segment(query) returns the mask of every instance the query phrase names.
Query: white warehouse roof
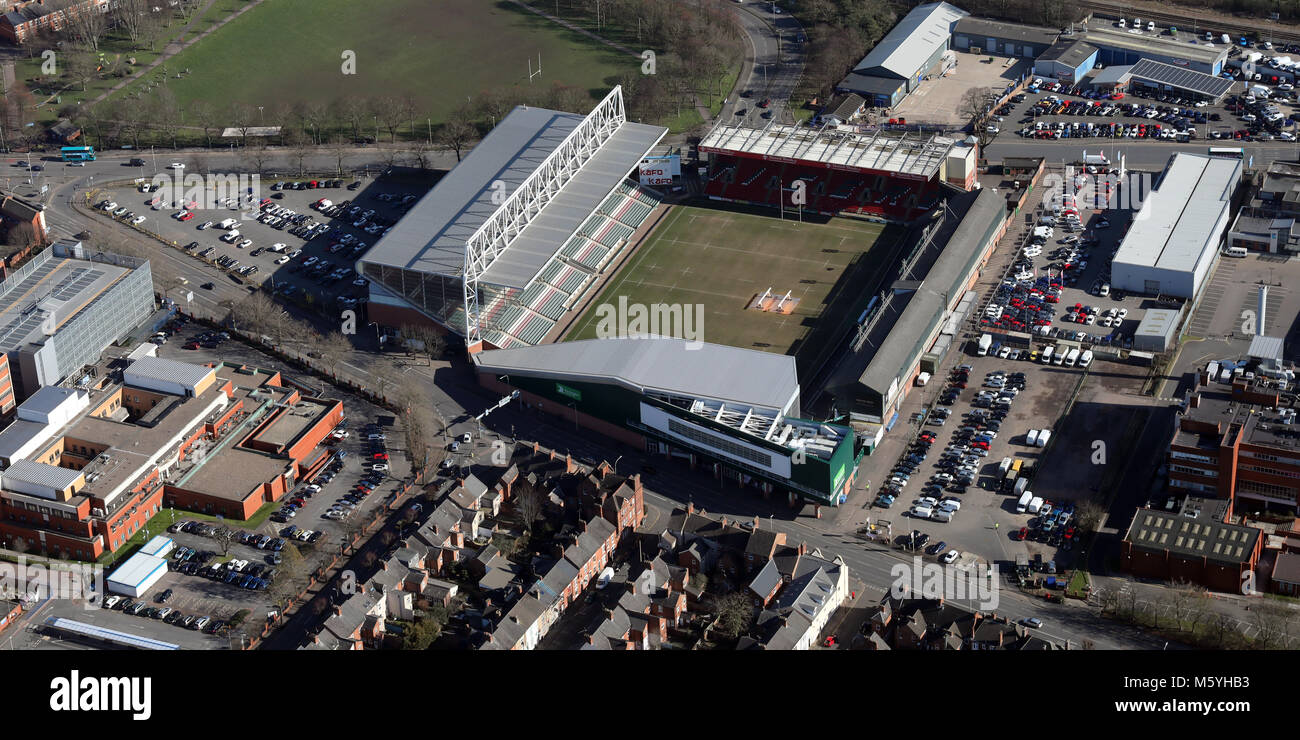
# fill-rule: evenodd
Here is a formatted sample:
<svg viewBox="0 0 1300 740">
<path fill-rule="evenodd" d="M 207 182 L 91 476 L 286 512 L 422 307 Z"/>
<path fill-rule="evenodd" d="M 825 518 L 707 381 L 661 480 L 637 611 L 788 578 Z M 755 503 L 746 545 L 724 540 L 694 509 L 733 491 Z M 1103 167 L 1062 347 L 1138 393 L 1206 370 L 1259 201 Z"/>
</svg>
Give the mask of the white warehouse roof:
<svg viewBox="0 0 1300 740">
<path fill-rule="evenodd" d="M 886 71 L 904 79 L 911 79 L 935 52 L 947 43 L 958 20 L 971 14 L 945 2 L 920 5 L 911 10 L 870 52 L 853 70 L 859 73 L 873 73 L 877 71 Z"/>
<path fill-rule="evenodd" d="M 112 573 L 107 579 L 110 583 L 115 583 L 129 588 L 138 589 L 160 570 L 165 572 L 167 567 L 167 560 L 140 552 L 134 555 Z"/>
<path fill-rule="evenodd" d="M 3 473 L 2 480 L 6 487 L 12 487 L 13 483 L 24 482 L 35 486 L 46 487 L 56 490 L 63 490 L 78 480 L 82 475 L 80 471 L 27 460 L 15 460 Z"/>
<path fill-rule="evenodd" d="M 193 389 L 211 374 L 216 373 L 214 368 L 155 357 L 146 357 L 133 362 L 124 372 L 123 379 L 129 385 L 149 388 L 153 388 L 155 383 L 180 384 Z"/>
<path fill-rule="evenodd" d="M 1212 233 L 1216 224 L 1230 205 L 1230 199 L 1240 176 L 1242 162 L 1236 159 L 1180 152 L 1174 155 L 1157 188 L 1148 194 L 1114 258 L 1115 263 L 1152 267 L 1166 270 L 1193 272 L 1207 249 L 1215 249 L 1220 234 Z"/>
</svg>

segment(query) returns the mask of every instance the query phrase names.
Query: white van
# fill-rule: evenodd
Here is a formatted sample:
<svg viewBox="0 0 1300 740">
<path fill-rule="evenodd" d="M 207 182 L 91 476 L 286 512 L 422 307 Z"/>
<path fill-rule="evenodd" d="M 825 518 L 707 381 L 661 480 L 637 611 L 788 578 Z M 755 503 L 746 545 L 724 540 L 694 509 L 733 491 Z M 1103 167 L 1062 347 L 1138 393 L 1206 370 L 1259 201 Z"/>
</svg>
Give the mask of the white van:
<svg viewBox="0 0 1300 740">
<path fill-rule="evenodd" d="M 1055 345 L 1051 345 L 1044 349 L 1041 355 L 1041 364 L 1048 365 L 1052 363 L 1052 357 L 1055 350 Z"/>
<path fill-rule="evenodd" d="M 1248 251 L 1246 248 L 1238 246 L 1232 246 L 1234 247 L 1229 247 L 1223 250 L 1223 256 L 1244 258 L 1248 256 Z"/>
<path fill-rule="evenodd" d="M 930 507 L 917 505 L 910 510 L 911 517 L 926 519 L 930 518 L 934 512 Z"/>
<path fill-rule="evenodd" d="M 1035 429 L 1031 429 L 1026 436 L 1026 444 L 1029 446 L 1037 446 L 1037 442 L 1039 430 Z"/>
<path fill-rule="evenodd" d="M 1055 352 L 1051 364 L 1059 366 L 1063 364 L 1068 353 L 1064 347 L 1062 347 Z"/>
<path fill-rule="evenodd" d="M 1063 364 L 1069 367 L 1074 367 L 1077 361 L 1079 354 L 1079 348 L 1073 348 L 1067 355 Z"/>
<path fill-rule="evenodd" d="M 953 512 L 944 510 L 936 510 L 930 515 L 930 519 L 933 521 L 945 523 L 950 522 L 952 518 Z"/>
<path fill-rule="evenodd" d="M 1040 497 L 1032 497 L 1027 508 L 1027 512 L 1031 514 L 1037 514 L 1040 510 L 1044 500 Z"/>
<path fill-rule="evenodd" d="M 237 230 L 232 230 L 221 236 L 219 240 L 229 243 L 233 243 L 240 238 L 240 232 Z"/>
<path fill-rule="evenodd" d="M 1037 441 L 1037 447 L 1045 447 L 1052 434 L 1051 430 L 1047 429 L 1044 429 L 1040 431 Z"/>
<path fill-rule="evenodd" d="M 1016 505 L 1016 513 L 1026 513 L 1027 508 L 1033 497 L 1032 492 L 1027 491 L 1022 493 Z"/>
<path fill-rule="evenodd" d="M 1002 459 L 999 468 L 999 474 L 1005 476 L 1005 475 L 1013 463 L 1013 459 L 1010 457 L 1006 457 Z"/>
<path fill-rule="evenodd" d="M 1017 480 L 1013 493 L 1017 497 L 1021 495 L 1026 491 L 1029 480 L 1027 477 L 1023 477 Z"/>
<path fill-rule="evenodd" d="M 229 218 L 222 221 L 217 224 L 218 228 L 226 230 L 230 229 L 236 226 L 238 222 L 237 219 Z"/>
<path fill-rule="evenodd" d="M 1090 350 L 1085 350 L 1079 357 L 1077 365 L 1083 368 L 1090 366 L 1093 356 L 1093 352 Z"/>
<path fill-rule="evenodd" d="M 1108 297 L 1110 293 L 1110 286 L 1107 282 L 1100 287 L 1098 295 L 1101 297 Z"/>
</svg>

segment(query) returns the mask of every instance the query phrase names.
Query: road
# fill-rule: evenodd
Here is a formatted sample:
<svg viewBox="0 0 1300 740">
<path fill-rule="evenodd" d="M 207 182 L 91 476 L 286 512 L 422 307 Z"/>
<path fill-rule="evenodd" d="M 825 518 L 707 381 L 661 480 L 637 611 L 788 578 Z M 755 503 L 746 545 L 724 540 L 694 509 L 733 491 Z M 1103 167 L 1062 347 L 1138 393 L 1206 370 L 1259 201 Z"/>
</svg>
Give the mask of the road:
<svg viewBox="0 0 1300 740">
<path fill-rule="evenodd" d="M 1156 170 L 1163 169 L 1172 155 L 1179 151 L 1205 152 L 1209 147 L 1220 143 L 1208 139 L 1199 143 L 1178 145 L 1165 142 L 1134 142 L 1130 140 L 1120 141 L 1096 138 L 1076 141 L 1024 139 L 1013 134 L 1003 134 L 985 149 L 984 155 L 988 160 L 997 162 L 1009 157 L 1045 157 L 1049 162 L 1078 161 L 1086 148 L 1089 152 L 1104 151 L 1112 163 L 1120 153 L 1125 154 L 1128 168 Z M 1263 168 L 1271 161 L 1300 159 L 1300 143 L 1283 144 L 1258 142 L 1222 142 L 1222 146 L 1240 146 L 1245 149 L 1247 157 L 1254 157 L 1254 167 Z"/>
<path fill-rule="evenodd" d="M 804 31 L 796 19 L 787 14 L 774 14 L 770 4 L 760 2 L 742 5 L 737 14 L 751 50 L 737 82 L 737 89 L 753 93 L 739 98 L 733 95 L 721 109 L 720 118 L 749 126 L 761 128 L 767 124 L 766 111 L 771 111 L 770 120 L 792 124 L 794 119 L 788 108 L 788 102 L 800 81 L 805 61 L 804 44 L 798 40 L 805 37 Z M 771 98 L 771 103 L 766 110 L 757 105 L 765 98 Z M 735 115 L 740 110 L 745 112 L 743 116 Z"/>
</svg>

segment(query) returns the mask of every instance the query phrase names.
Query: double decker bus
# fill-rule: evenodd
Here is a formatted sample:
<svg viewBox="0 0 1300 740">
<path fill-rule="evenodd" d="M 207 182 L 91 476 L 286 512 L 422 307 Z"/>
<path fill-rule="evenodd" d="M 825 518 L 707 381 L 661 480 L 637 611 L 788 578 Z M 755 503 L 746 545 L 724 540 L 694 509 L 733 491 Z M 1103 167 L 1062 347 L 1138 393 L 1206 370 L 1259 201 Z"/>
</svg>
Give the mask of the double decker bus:
<svg viewBox="0 0 1300 740">
<path fill-rule="evenodd" d="M 94 148 L 90 146 L 70 146 L 61 148 L 62 160 L 66 162 L 89 161 L 94 161 L 96 157 Z"/>
</svg>

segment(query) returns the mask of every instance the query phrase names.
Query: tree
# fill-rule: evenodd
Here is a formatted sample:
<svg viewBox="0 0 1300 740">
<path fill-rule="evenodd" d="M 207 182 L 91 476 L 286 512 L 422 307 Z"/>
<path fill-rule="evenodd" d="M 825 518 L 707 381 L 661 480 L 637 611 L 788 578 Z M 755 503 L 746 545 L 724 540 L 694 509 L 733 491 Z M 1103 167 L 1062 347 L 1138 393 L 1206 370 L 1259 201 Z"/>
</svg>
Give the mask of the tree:
<svg viewBox="0 0 1300 740">
<path fill-rule="evenodd" d="M 254 145 L 245 148 L 242 157 L 243 162 L 245 167 L 255 174 L 261 176 L 265 172 L 267 163 L 271 158 L 271 154 L 263 139 L 259 138 Z"/>
<path fill-rule="evenodd" d="M 454 112 L 448 121 L 439 128 L 437 136 L 437 143 L 444 148 L 454 150 L 456 154 L 458 163 L 461 161 L 462 153 L 469 143 L 477 137 L 477 132 L 471 122 L 467 111 L 462 108 Z"/>
<path fill-rule="evenodd" d="M 36 230 L 31 223 L 23 221 L 15 223 L 6 230 L 4 234 L 4 244 L 9 247 L 22 248 L 33 246 L 38 242 Z"/>
<path fill-rule="evenodd" d="M 426 358 L 431 365 L 432 360 L 442 356 L 445 351 L 446 345 L 445 336 L 430 325 L 416 324 L 404 324 L 400 330 L 404 345 L 407 351 Z"/>
<path fill-rule="evenodd" d="M 231 127 L 237 129 L 241 139 L 241 145 L 247 146 L 247 139 L 248 131 L 255 126 L 256 112 L 249 104 L 238 102 L 233 102 L 228 109 L 227 116 Z"/>
<path fill-rule="evenodd" d="M 405 626 L 402 646 L 402 650 L 427 650 L 440 635 L 442 630 L 442 625 L 431 619 L 425 618 Z"/>
<path fill-rule="evenodd" d="M 1103 521 L 1106 512 L 1098 502 L 1091 500 L 1085 500 L 1077 504 L 1074 519 L 1074 525 L 1086 533 L 1096 532 Z"/>
<path fill-rule="evenodd" d="M 283 548 L 280 552 L 281 562 L 277 567 L 279 572 L 272 583 L 271 594 L 276 604 L 282 608 L 287 608 L 288 601 L 300 592 L 301 586 L 305 585 L 306 563 L 298 547 L 292 542 L 286 541 Z"/>
<path fill-rule="evenodd" d="M 238 539 L 239 531 L 227 526 L 221 526 L 211 535 L 221 549 L 223 557 L 229 555 L 233 543 Z"/>
<path fill-rule="evenodd" d="M 341 121 L 351 129 L 351 134 L 354 141 L 360 140 L 360 125 L 366 116 L 366 104 L 360 97 L 352 95 L 346 95 L 335 100 L 333 106 L 335 118 Z"/>
<path fill-rule="evenodd" d="M 151 15 L 150 0 L 118 0 L 113 13 L 115 25 L 126 33 L 133 47 L 138 48 L 143 48 L 149 34 L 145 27 L 149 24 Z"/>
<path fill-rule="evenodd" d="M 1251 624 L 1255 628 L 1254 643 L 1255 647 L 1262 650 L 1276 649 L 1288 647 L 1289 639 L 1289 630 L 1293 616 L 1288 608 L 1280 604 L 1269 602 L 1262 602 L 1251 606 L 1252 617 Z"/>
<path fill-rule="evenodd" d="M 88 83 L 95 78 L 97 63 L 92 50 L 82 46 L 67 46 L 64 51 L 62 58 L 64 72 L 72 83 L 80 86 L 83 92 L 87 89 Z"/>
<path fill-rule="evenodd" d="M 202 127 L 206 142 L 206 146 L 210 148 L 212 144 L 212 130 L 216 125 L 216 115 L 212 106 L 204 100 L 195 100 L 190 105 L 191 119 Z"/>
<path fill-rule="evenodd" d="M 344 161 L 349 151 L 348 143 L 342 135 L 335 135 L 330 141 L 329 148 L 331 155 L 336 159 L 336 176 L 342 177 L 344 172 Z"/>
<path fill-rule="evenodd" d="M 994 135 L 987 131 L 986 122 L 997 95 L 992 88 L 975 87 L 966 91 L 959 104 L 958 111 L 961 117 L 969 119 L 972 131 L 977 136 L 981 147 L 986 146 L 992 139 Z"/>
<path fill-rule="evenodd" d="M 431 169 L 431 156 L 433 153 L 430 145 L 422 139 L 413 139 L 407 151 L 410 153 L 413 166 L 423 171 L 427 171 Z"/>
<path fill-rule="evenodd" d="M 75 41 L 93 51 L 97 51 L 101 41 L 108 30 L 108 21 L 107 14 L 99 11 L 93 6 L 87 6 L 80 12 L 73 11 L 67 20 L 63 29 L 66 34 Z"/>
<path fill-rule="evenodd" d="M 540 491 L 526 476 L 516 479 L 514 507 L 519 516 L 526 531 L 531 537 L 535 522 L 540 518 L 543 506 L 543 499 Z"/>
<path fill-rule="evenodd" d="M 151 104 L 153 123 L 171 140 L 172 148 L 178 148 L 177 141 L 180 128 L 181 109 L 174 95 L 168 88 L 164 87 L 158 91 Z"/>
<path fill-rule="evenodd" d="M 284 138 L 284 142 L 288 150 L 289 158 L 296 166 L 299 178 L 306 173 L 305 161 L 311 152 L 310 141 L 301 130 L 294 128 Z"/>
<path fill-rule="evenodd" d="M 336 330 L 320 336 L 316 343 L 316 350 L 320 355 L 320 359 L 325 367 L 329 376 L 337 379 L 337 367 L 353 348 L 352 344 L 344 335 Z"/>
<path fill-rule="evenodd" d="M 741 592 L 733 592 L 720 598 L 717 602 L 718 612 L 717 629 L 724 635 L 732 638 L 736 638 L 748 632 L 754 618 L 754 606 Z"/>
</svg>

